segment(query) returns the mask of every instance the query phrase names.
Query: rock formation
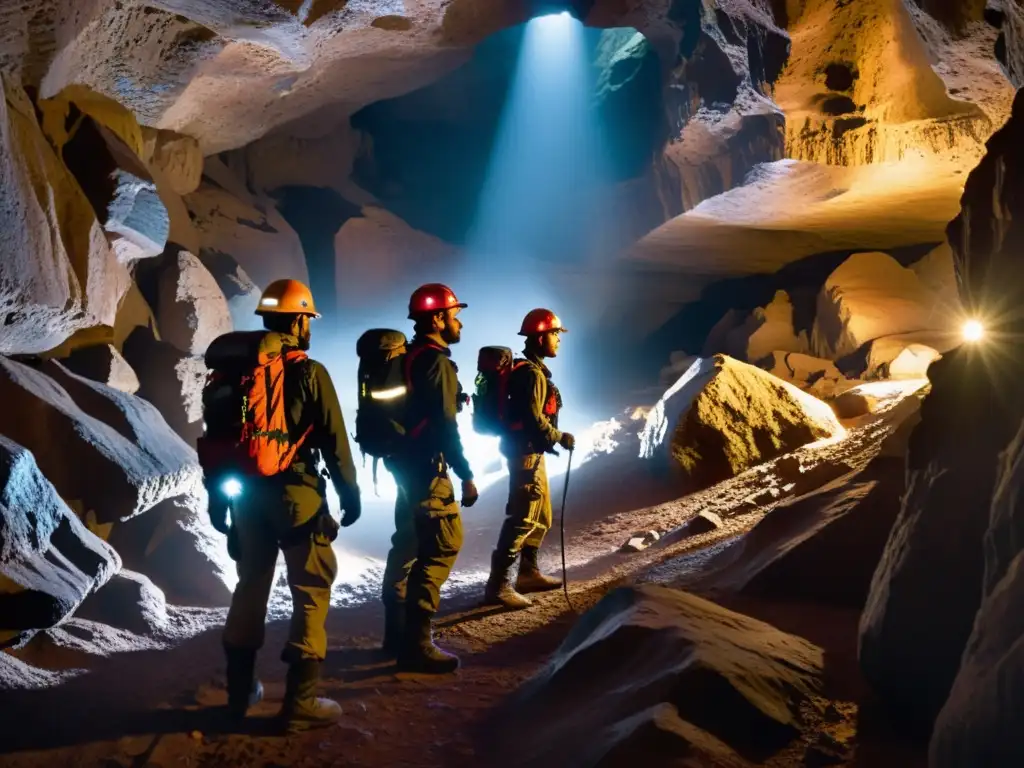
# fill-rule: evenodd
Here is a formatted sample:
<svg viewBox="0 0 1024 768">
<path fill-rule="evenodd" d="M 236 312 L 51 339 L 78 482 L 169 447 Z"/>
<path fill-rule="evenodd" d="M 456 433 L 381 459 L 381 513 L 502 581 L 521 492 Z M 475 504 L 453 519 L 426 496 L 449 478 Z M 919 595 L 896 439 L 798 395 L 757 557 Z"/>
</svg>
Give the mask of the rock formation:
<svg viewBox="0 0 1024 768">
<path fill-rule="evenodd" d="M 815 398 L 755 367 L 718 355 L 697 362 L 668 390 L 648 415 L 641 436 L 641 456 L 651 458 L 664 453 L 673 467 L 684 475 L 692 488 L 703 488 L 737 474 L 750 467 L 816 440 L 837 436 L 844 432 L 829 407 Z"/>
</svg>

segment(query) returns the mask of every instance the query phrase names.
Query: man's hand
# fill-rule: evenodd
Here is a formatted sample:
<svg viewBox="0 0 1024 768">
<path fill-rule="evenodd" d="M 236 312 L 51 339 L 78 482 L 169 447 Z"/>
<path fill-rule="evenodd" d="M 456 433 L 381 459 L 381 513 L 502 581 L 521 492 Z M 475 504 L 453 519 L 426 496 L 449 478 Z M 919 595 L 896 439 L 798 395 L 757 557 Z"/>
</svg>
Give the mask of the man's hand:
<svg viewBox="0 0 1024 768">
<path fill-rule="evenodd" d="M 575 447 L 575 437 L 571 433 L 563 432 L 560 440 L 559 441 L 559 445 L 565 449 L 571 451 L 573 451 Z"/>
<path fill-rule="evenodd" d="M 479 492 L 473 480 L 463 480 L 462 486 L 461 506 L 465 508 L 471 507 L 475 504 L 479 497 Z"/>
<path fill-rule="evenodd" d="M 352 499 L 347 500 L 343 507 L 343 513 L 341 519 L 341 527 L 348 527 L 355 523 L 361 516 L 361 502 L 358 496 Z"/>
</svg>

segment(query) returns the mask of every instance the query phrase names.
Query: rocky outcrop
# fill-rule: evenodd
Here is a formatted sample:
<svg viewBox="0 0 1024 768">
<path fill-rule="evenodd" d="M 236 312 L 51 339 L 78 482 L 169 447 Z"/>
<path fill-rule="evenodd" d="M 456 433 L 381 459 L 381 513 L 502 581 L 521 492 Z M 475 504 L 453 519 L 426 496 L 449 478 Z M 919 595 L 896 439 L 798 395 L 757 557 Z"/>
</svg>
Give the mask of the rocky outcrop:
<svg viewBox="0 0 1024 768">
<path fill-rule="evenodd" d="M 706 357 L 715 354 L 725 354 L 745 362 L 758 363 L 776 353 L 801 353 L 807 351 L 808 345 L 806 334 L 802 332 L 798 335 L 794 329 L 793 305 L 788 294 L 780 289 L 775 294 L 771 302 L 764 307 L 758 307 L 741 322 L 736 312 L 731 310 L 710 333 L 702 354 Z"/>
<path fill-rule="evenodd" d="M 159 339 L 148 329 L 140 327 L 135 329 L 125 341 L 123 347 L 124 357 L 136 372 L 140 382 L 138 395 L 156 406 L 168 426 L 190 446 L 194 446 L 196 440 L 202 433 L 202 392 L 208 372 L 202 357 L 186 354 L 170 343 Z"/>
<path fill-rule="evenodd" d="M 232 185 L 227 188 L 211 181 L 204 182 L 196 192 L 186 196 L 185 201 L 191 214 L 194 227 L 198 231 L 199 257 L 203 261 L 210 252 L 227 254 L 241 267 L 257 286 L 263 288 L 275 280 L 286 277 L 308 283 L 309 276 L 301 243 L 298 236 L 279 213 L 270 199 L 253 197 L 224 169 L 217 177 L 222 183 Z"/>
<path fill-rule="evenodd" d="M 821 684 L 823 652 L 808 642 L 684 592 L 655 585 L 616 589 L 582 617 L 548 665 L 499 712 L 503 726 L 496 735 L 501 764 L 621 765 L 626 756 L 642 762 L 677 759 L 689 764 L 737 766 L 761 761 L 791 742 L 800 732 L 804 707 L 809 707 Z M 531 739 L 510 739 L 510 735 L 529 723 Z"/>
<path fill-rule="evenodd" d="M 215 338 L 232 330 L 232 322 L 227 302 L 214 277 L 197 257 L 183 250 L 175 254 L 167 253 L 157 278 L 158 297 L 156 307 L 157 323 L 163 339 L 191 357 L 202 356 Z"/>
<path fill-rule="evenodd" d="M 1003 392 L 995 367 L 985 366 L 975 349 L 961 346 L 930 367 L 932 390 L 921 406 L 921 420 L 909 439 L 907 493 L 874 577 L 860 624 L 860 664 L 865 677 L 875 691 L 905 717 L 929 726 L 948 696 L 981 601 L 984 564 L 982 539 L 988 526 L 987 507 L 995 486 L 998 454 L 1011 438 L 1021 417 L 1010 423 L 995 410 Z M 926 595 L 942 594 L 941 603 L 924 599 Z M 927 637 L 928 654 L 920 652 Z"/>
<path fill-rule="evenodd" d="M 842 435 L 844 430 L 826 404 L 758 368 L 718 355 L 695 364 L 664 395 L 648 414 L 641 436 L 641 457 L 663 456 L 674 469 L 681 472 L 690 487 L 702 488 L 736 475 L 750 467 L 816 440 Z"/>
<path fill-rule="evenodd" d="M 832 361 L 795 352 L 772 351 L 771 355 L 759 361 L 758 365 L 773 375 L 799 387 L 805 389 L 819 381 L 837 381 L 842 378 L 842 374 Z"/>
<path fill-rule="evenodd" d="M 162 591 L 157 588 L 148 577 L 123 568 L 100 588 L 92 593 L 82 604 L 75 613 L 76 618 L 98 622 L 108 626 L 147 636 L 159 634 L 166 626 L 168 619 L 166 599 Z"/>
<path fill-rule="evenodd" d="M 904 484 L 904 461 L 900 458 L 877 459 L 862 471 L 848 474 L 815 492 L 776 507 L 734 545 L 707 564 L 710 586 L 783 600 L 805 600 L 860 609 L 864 604 L 876 568 L 899 510 Z"/>
<path fill-rule="evenodd" d="M 85 347 L 75 351 L 61 362 L 69 371 L 83 377 L 129 394 L 136 394 L 140 385 L 137 375 L 118 350 L 110 344 Z"/>
<path fill-rule="evenodd" d="M 0 340 L 0 354 L 35 353 L 54 348 L 79 329 L 102 324 L 112 325 L 118 302 L 130 283 L 128 273 L 113 255 L 89 202 L 58 155 L 46 139 L 26 92 L 1 75 L 4 98 L 0 106 L 0 231 L 5 232 L 0 258 L 0 309 L 4 331 Z"/>
<path fill-rule="evenodd" d="M 101 539 L 90 531 L 60 497 L 54 487 L 43 475 L 30 452 L 6 437 L 0 436 L 0 598 L 0 647 L 25 641 L 38 630 L 56 626 L 71 615 L 88 595 L 107 581 L 122 565 L 117 553 Z"/>
<path fill-rule="evenodd" d="M 209 250 L 204 252 L 201 261 L 212 276 L 224 297 L 227 303 L 231 324 L 234 330 L 255 330 L 263 327 L 261 321 L 255 314 L 261 294 L 261 290 L 229 254 Z"/>
<path fill-rule="evenodd" d="M 1024 593 L 1024 537 L 1024 510 L 1020 503 L 1020 489 L 1024 474 L 1024 429 L 1023 425 L 1002 457 L 1000 470 L 991 508 L 990 524 L 984 538 L 984 575 L 982 601 L 952 690 L 937 720 L 931 744 L 931 763 L 939 768 L 967 765 L 1003 764 L 1012 765 L 1024 759 L 1024 751 L 1019 738 L 1020 718 L 1018 704 L 1024 694 L 1020 683 L 1024 660 L 1021 650 L 1024 627 L 1018 608 Z"/>
<path fill-rule="evenodd" d="M 898 161 L 911 157 L 950 160 L 967 169 L 981 156 L 984 142 L 994 126 L 988 115 L 975 103 L 984 97 L 958 88 L 959 99 L 948 94 L 946 84 L 932 66 L 930 50 L 916 28 L 907 3 L 884 0 L 867 0 L 838 7 L 825 0 L 808 0 L 790 9 L 789 29 L 793 38 L 793 52 L 788 66 L 776 89 L 776 97 L 786 114 L 786 152 L 789 157 L 816 162 L 854 165 Z"/>
<path fill-rule="evenodd" d="M 3 432 L 11 440 L 31 450 L 41 471 L 66 501 L 79 503 L 84 514 L 91 510 L 100 524 L 117 523 L 149 510 L 160 501 L 190 492 L 201 479 L 194 453 L 168 428 L 163 418 L 149 402 L 69 372 L 57 362 L 48 362 L 37 368 L 0 357 L 0 394 L 8 409 Z"/>
<path fill-rule="evenodd" d="M 53 98 L 39 102 L 44 130 L 85 193 L 120 262 L 125 264 L 160 254 L 166 244 L 170 228 L 168 213 L 157 191 L 155 182 L 143 159 L 145 149 L 141 130 L 130 112 L 118 103 L 79 86 L 70 86 Z"/>
<path fill-rule="evenodd" d="M 955 324 L 956 319 L 939 310 L 935 296 L 924 287 L 912 271 L 903 267 L 891 257 L 882 253 L 858 253 L 850 257 L 828 277 L 819 295 L 811 342 L 814 354 L 831 359 L 836 359 L 855 352 L 869 341 L 885 336 L 932 330 L 943 331 Z"/>
</svg>

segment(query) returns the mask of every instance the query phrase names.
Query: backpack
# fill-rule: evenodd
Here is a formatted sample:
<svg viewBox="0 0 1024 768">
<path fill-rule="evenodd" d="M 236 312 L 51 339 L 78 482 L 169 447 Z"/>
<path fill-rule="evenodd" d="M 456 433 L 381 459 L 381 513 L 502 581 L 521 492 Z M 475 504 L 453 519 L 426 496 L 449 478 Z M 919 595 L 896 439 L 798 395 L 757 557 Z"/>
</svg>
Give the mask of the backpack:
<svg viewBox="0 0 1024 768">
<path fill-rule="evenodd" d="M 478 354 L 477 371 L 473 400 L 473 429 L 479 434 L 495 436 L 502 436 L 508 431 L 507 416 L 509 396 L 508 386 L 511 374 L 515 369 L 528 363 L 522 360 L 516 361 L 511 350 L 507 347 L 489 346 L 481 348 Z"/>
<path fill-rule="evenodd" d="M 358 370 L 358 398 L 355 440 L 363 454 L 372 456 L 375 460 L 393 455 L 398 452 L 406 436 L 404 424 L 409 391 L 406 373 L 407 339 L 401 331 L 388 329 L 370 329 L 357 340 Z"/>
<path fill-rule="evenodd" d="M 202 393 L 205 432 L 197 441 L 197 452 L 200 464 L 207 476 L 226 471 L 238 472 L 243 475 L 269 477 L 279 474 L 289 469 L 298 451 L 312 431 L 312 425 L 296 440 L 292 440 L 287 424 L 284 385 L 286 369 L 307 359 L 307 355 L 298 349 L 269 355 L 260 351 L 255 363 L 239 360 L 236 365 L 211 370 Z"/>
</svg>

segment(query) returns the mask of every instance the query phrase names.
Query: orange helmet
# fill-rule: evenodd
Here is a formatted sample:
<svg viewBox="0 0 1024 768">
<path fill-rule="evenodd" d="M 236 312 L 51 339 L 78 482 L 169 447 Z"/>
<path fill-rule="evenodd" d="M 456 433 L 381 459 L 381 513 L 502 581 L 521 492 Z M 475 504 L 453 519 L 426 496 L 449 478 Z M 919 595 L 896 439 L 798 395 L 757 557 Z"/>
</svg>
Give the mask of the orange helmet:
<svg viewBox="0 0 1024 768">
<path fill-rule="evenodd" d="M 270 314 L 292 314 L 307 315 L 319 318 L 319 314 L 316 310 L 310 289 L 299 281 L 288 279 L 283 279 L 272 282 L 263 292 L 256 310 L 255 314 L 259 315 Z"/>
<path fill-rule="evenodd" d="M 552 311 L 542 308 L 538 308 L 530 311 L 525 317 L 522 323 L 519 333 L 520 336 L 531 336 L 545 333 L 553 331 L 567 332 L 567 329 L 562 324 L 560 320 Z"/>
<path fill-rule="evenodd" d="M 409 319 L 415 319 L 418 315 L 431 314 L 453 308 L 464 308 L 469 305 L 460 302 L 452 290 L 445 285 L 437 283 L 423 285 L 414 291 L 409 301 Z"/>
</svg>

